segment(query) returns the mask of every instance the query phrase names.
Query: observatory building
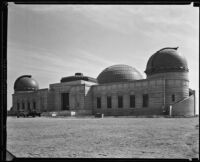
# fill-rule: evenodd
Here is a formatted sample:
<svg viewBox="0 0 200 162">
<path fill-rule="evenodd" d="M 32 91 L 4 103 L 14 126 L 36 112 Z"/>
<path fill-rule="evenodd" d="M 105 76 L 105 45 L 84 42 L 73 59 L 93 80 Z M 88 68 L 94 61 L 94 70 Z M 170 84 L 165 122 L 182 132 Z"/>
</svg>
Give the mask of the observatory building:
<svg viewBox="0 0 200 162">
<path fill-rule="evenodd" d="M 72 111 L 76 113 L 76 115 L 94 115 L 98 113 L 114 116 L 129 116 L 163 115 L 182 116 L 195 116 L 195 91 L 189 88 L 188 67 L 187 62 L 184 57 L 178 54 L 178 48 L 163 48 L 151 56 L 148 61 L 144 72 L 146 73 L 146 79 L 144 79 L 140 72 L 135 68 L 128 65 L 119 64 L 108 67 L 101 72 L 96 79 L 86 76 L 81 73 L 75 73 L 75 75 L 61 78 L 60 83 L 51 84 L 45 89 L 39 89 L 39 83 L 29 75 L 24 75 L 16 79 L 14 86 L 13 102 L 12 111 L 17 112 L 21 110 L 28 111 L 36 110 L 45 113 L 56 112 L 61 115 L 68 115 Z"/>
</svg>

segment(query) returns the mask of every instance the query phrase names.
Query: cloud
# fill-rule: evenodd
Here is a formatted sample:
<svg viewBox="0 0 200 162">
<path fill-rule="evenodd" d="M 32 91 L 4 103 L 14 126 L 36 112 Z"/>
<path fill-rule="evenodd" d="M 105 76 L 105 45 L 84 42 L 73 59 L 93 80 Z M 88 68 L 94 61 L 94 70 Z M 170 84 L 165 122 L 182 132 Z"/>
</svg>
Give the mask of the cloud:
<svg viewBox="0 0 200 162">
<path fill-rule="evenodd" d="M 110 65 L 114 64 L 114 62 L 98 56 L 89 52 L 89 51 L 81 49 L 77 49 L 79 48 L 73 50 L 69 53 L 64 54 L 58 52 L 52 53 L 47 50 L 31 46 L 25 46 L 24 44 L 22 49 L 20 45 L 14 44 L 9 44 L 8 51 L 8 72 L 12 72 L 13 74 L 16 69 L 14 67 L 18 67 L 17 71 L 25 72 L 28 70 L 35 73 L 35 74 L 39 73 L 45 75 L 57 75 L 61 76 L 66 75 L 73 75 L 74 72 L 81 70 L 81 72 L 91 72 L 94 76 L 95 74 L 93 70 L 92 72 L 91 66 L 99 68 L 106 67 Z M 17 76 L 19 73 L 15 73 Z"/>
<path fill-rule="evenodd" d="M 198 35 L 199 25 L 198 8 L 195 8 L 190 5 L 166 5 L 162 6 L 154 5 L 65 5 L 17 5 L 9 3 L 9 21 L 8 42 L 8 74 L 9 86 L 12 86 L 9 81 L 13 82 L 20 75 L 24 73 L 29 73 L 37 76 L 42 85 L 46 86 L 50 83 L 57 82 L 60 77 L 72 75 L 76 72 L 83 72 L 84 75 L 88 75 L 95 78 L 102 70 L 108 66 L 119 63 L 129 64 L 143 71 L 147 61 L 151 54 L 160 49 L 167 46 L 180 46 L 179 50 L 187 59 L 190 64 L 191 73 L 191 84 L 194 88 L 198 84 L 196 80 L 198 60 Z"/>
<path fill-rule="evenodd" d="M 22 9 L 31 11 L 39 13 L 44 13 L 55 12 L 66 11 L 66 6 L 68 5 L 47 5 L 49 4 L 45 5 L 33 5 L 21 4 L 17 4 L 17 5 L 12 2 L 9 2 L 8 5 L 9 9 Z"/>
<path fill-rule="evenodd" d="M 77 53 L 81 54 L 78 56 L 78 59 L 83 60 L 87 62 L 94 63 L 96 64 L 97 63 L 105 65 L 109 65 L 113 63 L 113 61 L 110 61 L 105 58 L 101 57 L 91 53 L 88 51 L 81 49 L 77 49 Z"/>
<path fill-rule="evenodd" d="M 195 9 L 190 5 L 185 6 L 181 5 L 121 5 L 18 5 L 19 8 L 39 14 L 43 14 L 45 13 L 50 14 L 52 13 L 57 16 L 61 14 L 63 15 L 67 15 L 70 13 L 82 15 L 91 21 L 111 30 L 114 30 L 121 33 L 126 34 L 134 34 L 138 32 L 145 34 L 150 37 L 152 32 L 156 35 L 163 34 L 163 31 L 170 31 L 166 33 L 170 35 L 179 29 L 180 31 L 179 33 L 185 32 L 189 36 L 192 30 L 198 30 L 198 17 L 196 16 L 198 12 L 197 8 Z M 190 18 L 193 17 L 193 19 Z"/>
</svg>

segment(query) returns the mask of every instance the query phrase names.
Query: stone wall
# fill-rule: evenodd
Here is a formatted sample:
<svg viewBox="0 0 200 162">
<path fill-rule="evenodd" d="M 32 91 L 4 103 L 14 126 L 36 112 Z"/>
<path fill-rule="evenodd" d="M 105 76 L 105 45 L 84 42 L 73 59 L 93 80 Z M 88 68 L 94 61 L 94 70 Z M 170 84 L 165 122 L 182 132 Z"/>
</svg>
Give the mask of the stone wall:
<svg viewBox="0 0 200 162">
<path fill-rule="evenodd" d="M 105 115 L 106 116 L 141 116 L 145 115 L 143 116 L 154 115 L 163 115 L 163 110 L 160 108 L 125 108 L 127 109 L 122 108 L 118 108 L 116 109 L 97 109 L 94 113 L 93 111 L 94 116 L 96 113 L 101 113 Z"/>
<path fill-rule="evenodd" d="M 85 92 L 84 105 L 84 109 L 87 110 L 92 110 L 93 106 L 93 98 L 92 89 L 90 85 L 85 85 Z"/>
<path fill-rule="evenodd" d="M 196 96 L 192 95 L 191 96 L 185 99 L 180 102 L 176 103 L 177 104 L 172 105 L 172 116 L 194 116 L 195 114 L 195 106 L 194 97 Z"/>
<path fill-rule="evenodd" d="M 166 104 L 165 104 L 167 108 L 170 105 L 180 101 L 184 99 L 189 97 L 189 82 L 185 80 L 175 79 L 174 80 L 170 79 L 168 80 L 166 80 L 165 93 L 165 98 Z M 172 95 L 175 95 L 175 99 L 173 102 L 172 98 Z"/>
<path fill-rule="evenodd" d="M 105 84 L 93 86 L 92 91 L 93 89 L 93 102 L 94 114 L 99 112 L 103 113 L 107 115 L 127 115 L 132 114 L 133 116 L 133 113 L 140 114 L 140 112 L 145 112 L 143 111 L 149 112 L 148 115 L 152 111 L 148 111 L 148 109 L 156 109 L 157 113 L 155 114 L 161 114 L 159 113 L 163 111 L 162 107 L 163 105 L 163 86 L 164 82 L 160 79 L 156 80 L 142 80 L 124 83 L 119 83 Z M 148 94 L 149 98 L 148 106 L 144 108 L 143 105 L 143 96 L 144 94 Z M 135 95 L 135 107 L 133 108 L 130 107 L 130 95 Z M 123 96 L 123 108 L 118 108 L 118 96 Z M 112 100 L 112 108 L 107 108 L 107 96 L 111 96 Z M 101 97 L 101 108 L 97 108 L 97 97 Z"/>
<path fill-rule="evenodd" d="M 160 115 L 163 113 L 164 107 L 167 108 L 175 103 L 179 102 L 189 97 L 189 82 L 187 79 L 187 73 L 169 73 L 165 74 L 157 74 L 153 77 L 148 77 L 148 79 L 138 80 L 129 82 L 115 83 L 111 83 L 96 85 L 96 83 L 92 83 L 85 81 L 79 81 L 50 84 L 49 89 L 41 89 L 37 91 L 27 92 L 20 92 L 13 94 L 13 108 L 16 112 L 17 108 L 17 103 L 20 103 L 21 108 L 23 101 L 25 104 L 25 110 L 27 110 L 27 103 L 30 102 L 32 107 L 34 102 L 36 102 L 36 109 L 42 112 L 49 111 L 65 111 L 62 107 L 62 93 L 69 93 L 69 111 L 73 111 L 80 112 L 80 114 L 101 113 L 107 115 Z M 132 108 L 130 105 L 130 95 L 135 95 L 135 107 Z M 118 107 L 118 97 L 122 95 L 123 101 L 123 107 L 121 108 Z M 144 100 L 143 95 L 148 95 L 148 104 L 145 108 L 143 104 Z M 110 108 L 107 107 L 107 98 L 109 95 L 111 98 L 111 103 L 112 107 Z M 101 97 L 101 108 L 97 108 L 97 97 Z M 185 105 L 191 106 L 192 99 Z M 167 75 L 167 78 L 164 79 L 159 77 Z M 189 113 L 185 110 L 188 108 L 184 108 L 183 113 Z M 173 99 L 172 94 L 174 97 L 174 102 Z M 176 109 L 179 111 L 179 108 Z"/>
<path fill-rule="evenodd" d="M 50 92 L 49 96 L 53 99 L 54 103 L 52 102 L 48 102 L 53 106 L 49 106 L 52 107 L 51 110 L 56 111 L 63 111 L 62 108 L 62 93 L 69 93 L 69 110 L 82 110 L 84 109 L 85 95 L 85 84 L 79 84 L 83 82 L 77 81 L 74 83 L 69 83 L 71 84 L 67 83 L 69 82 L 65 83 L 51 84 L 50 87 Z"/>
<path fill-rule="evenodd" d="M 28 110 L 28 103 L 30 103 L 30 110 L 33 110 L 34 107 L 32 106 L 35 104 L 33 104 L 35 101 L 36 110 L 39 111 L 45 111 L 43 110 L 47 109 L 47 101 L 48 89 L 40 89 L 42 90 L 35 91 L 31 91 L 17 92 L 13 94 L 13 111 L 17 112 L 17 106 L 19 103 L 19 110 L 29 111 Z M 23 102 L 24 104 L 24 110 L 23 107 Z"/>
<path fill-rule="evenodd" d="M 149 75 L 147 75 L 147 79 L 161 79 L 159 78 L 166 79 L 178 79 L 185 80 L 189 81 L 188 74 L 188 72 L 168 72 L 166 73 L 160 73 Z"/>
<path fill-rule="evenodd" d="M 144 113 L 150 115 L 156 114 L 154 115 L 159 115 L 163 114 L 164 108 L 176 102 L 183 100 L 189 96 L 189 89 L 187 80 L 179 79 L 154 79 L 150 79 L 133 81 L 134 82 L 105 84 L 93 86 L 92 91 L 93 89 L 93 109 L 94 109 L 93 113 L 104 113 L 108 115 L 122 114 L 126 114 L 126 115 L 135 113 L 135 114 L 139 115 Z M 148 94 L 149 101 L 147 107 L 143 107 L 143 94 Z M 135 108 L 130 108 L 130 95 L 135 95 Z M 118 96 L 123 96 L 123 108 L 118 108 Z M 111 96 L 112 100 L 112 108 L 107 108 L 107 96 Z M 101 97 L 101 108 L 97 108 L 97 97 Z M 172 95 L 176 96 L 173 102 L 172 100 Z"/>
<path fill-rule="evenodd" d="M 41 89 L 37 91 L 38 101 L 37 102 L 39 107 L 38 108 L 39 111 L 41 112 L 48 111 L 48 89 Z"/>
</svg>

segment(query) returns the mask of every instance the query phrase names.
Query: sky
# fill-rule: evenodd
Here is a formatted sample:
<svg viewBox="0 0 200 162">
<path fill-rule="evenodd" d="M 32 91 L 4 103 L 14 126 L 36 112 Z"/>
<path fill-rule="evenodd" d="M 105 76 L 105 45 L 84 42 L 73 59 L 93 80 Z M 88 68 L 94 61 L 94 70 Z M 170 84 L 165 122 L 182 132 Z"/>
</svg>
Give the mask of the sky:
<svg viewBox="0 0 200 162">
<path fill-rule="evenodd" d="M 157 51 L 165 47 L 179 47 L 178 52 L 185 57 L 188 63 L 189 70 L 190 88 L 195 89 L 198 97 L 199 91 L 199 12 L 198 8 L 191 5 L 17 5 L 13 3 L 9 3 L 8 8 L 8 29 L 7 70 L 7 86 L 8 110 L 12 105 L 12 95 L 14 92 L 13 86 L 16 79 L 22 75 L 31 75 L 39 84 L 39 88 L 48 88 L 50 84 L 59 82 L 62 77 L 74 75 L 77 72 L 82 72 L 84 75 L 96 78 L 102 70 L 109 66 L 117 64 L 126 64 L 136 68 L 140 71 L 144 78 L 147 78 L 144 72 L 149 57 Z"/>
</svg>

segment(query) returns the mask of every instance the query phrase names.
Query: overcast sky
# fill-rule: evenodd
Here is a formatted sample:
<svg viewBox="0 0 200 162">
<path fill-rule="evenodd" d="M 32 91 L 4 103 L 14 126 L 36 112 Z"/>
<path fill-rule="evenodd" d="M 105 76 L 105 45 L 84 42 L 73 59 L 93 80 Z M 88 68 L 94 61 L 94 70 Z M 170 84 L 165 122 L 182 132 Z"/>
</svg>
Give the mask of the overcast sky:
<svg viewBox="0 0 200 162">
<path fill-rule="evenodd" d="M 8 75 L 8 109 L 10 109 L 12 102 L 13 86 L 16 79 L 22 75 L 29 74 L 38 81 L 40 88 L 48 88 L 49 84 L 54 83 L 58 83 L 62 77 L 73 75 L 77 72 L 82 72 L 84 75 L 96 78 L 101 71 L 107 67 L 116 64 L 126 64 L 137 68 L 142 74 L 146 78 L 144 71 L 148 60 L 151 55 L 160 49 L 166 47 L 179 47 L 178 52 L 187 59 L 189 68 L 190 87 L 198 92 L 199 76 L 199 17 L 198 8 L 191 5 L 102 5 L 16 5 L 9 2 L 8 9 Z"/>
</svg>

